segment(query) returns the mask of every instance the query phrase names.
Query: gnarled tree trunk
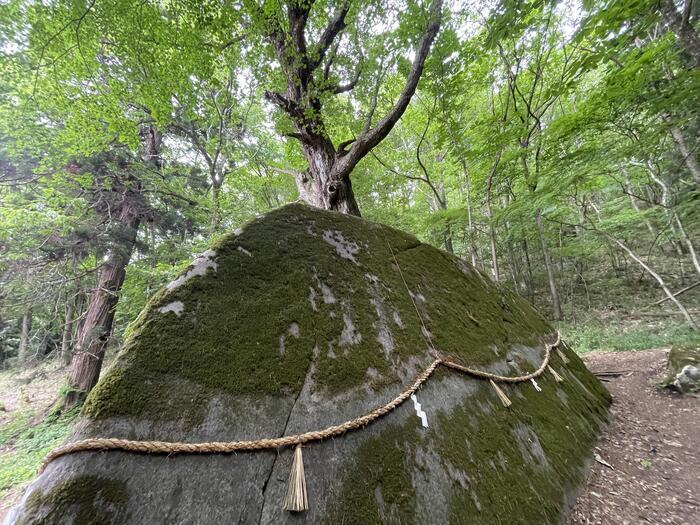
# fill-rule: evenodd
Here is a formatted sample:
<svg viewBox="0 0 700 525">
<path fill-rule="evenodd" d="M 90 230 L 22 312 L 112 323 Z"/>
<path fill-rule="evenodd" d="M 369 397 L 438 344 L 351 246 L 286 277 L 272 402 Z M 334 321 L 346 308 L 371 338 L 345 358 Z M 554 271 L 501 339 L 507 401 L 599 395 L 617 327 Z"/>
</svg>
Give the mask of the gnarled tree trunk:
<svg viewBox="0 0 700 525">
<path fill-rule="evenodd" d="M 316 207 L 333 210 L 354 215 L 360 216 L 360 210 L 354 195 L 349 173 L 341 176 L 334 173 L 334 169 L 338 156 L 331 142 L 323 136 L 318 136 L 311 142 L 302 142 L 302 150 L 308 164 L 308 170 L 297 175 L 296 182 L 300 197 L 304 201 Z M 318 122 L 315 127 L 323 126 Z"/>
</svg>

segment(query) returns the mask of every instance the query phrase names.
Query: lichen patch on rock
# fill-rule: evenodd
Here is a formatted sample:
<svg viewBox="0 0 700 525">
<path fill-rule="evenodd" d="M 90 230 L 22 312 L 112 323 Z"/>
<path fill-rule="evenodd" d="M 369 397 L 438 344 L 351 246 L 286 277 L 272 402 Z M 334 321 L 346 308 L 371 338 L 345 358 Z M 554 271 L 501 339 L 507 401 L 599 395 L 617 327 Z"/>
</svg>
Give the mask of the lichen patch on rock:
<svg viewBox="0 0 700 525">
<path fill-rule="evenodd" d="M 216 271 L 217 264 L 214 259 L 216 256 L 216 252 L 210 249 L 204 252 L 195 258 L 186 272 L 178 277 L 174 280 L 166 285 L 167 290 L 174 290 L 180 287 L 193 277 L 198 276 L 205 276 L 209 267 Z"/>
<path fill-rule="evenodd" d="M 164 306 L 157 309 L 161 313 L 173 312 L 179 317 L 184 309 L 184 303 L 181 301 L 174 301 Z"/>
</svg>

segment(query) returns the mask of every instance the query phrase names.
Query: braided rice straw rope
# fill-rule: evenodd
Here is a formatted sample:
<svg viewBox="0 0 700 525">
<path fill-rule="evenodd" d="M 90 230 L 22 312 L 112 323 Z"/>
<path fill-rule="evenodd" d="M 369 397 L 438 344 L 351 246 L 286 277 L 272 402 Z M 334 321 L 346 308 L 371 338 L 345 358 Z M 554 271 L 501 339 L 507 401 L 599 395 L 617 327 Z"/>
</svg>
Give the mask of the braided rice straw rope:
<svg viewBox="0 0 700 525">
<path fill-rule="evenodd" d="M 413 383 L 397 396 L 384 405 L 356 418 L 319 430 L 315 430 L 300 434 L 274 438 L 244 441 L 192 443 L 155 441 L 138 441 L 122 439 L 104 438 L 85 439 L 61 446 L 50 452 L 44 460 L 39 470 L 41 474 L 49 463 L 61 456 L 82 451 L 103 451 L 118 450 L 130 452 L 152 454 L 215 454 L 249 451 L 255 451 L 285 447 L 323 440 L 341 435 L 347 432 L 362 428 L 390 412 L 415 393 L 431 375 L 439 365 L 459 371 L 477 378 L 506 383 L 516 383 L 528 381 L 541 375 L 547 368 L 552 350 L 561 344 L 561 335 L 557 330 L 557 339 L 553 344 L 545 344 L 545 354 L 541 366 L 529 374 L 518 376 L 504 376 L 463 366 L 457 363 L 439 358 L 435 360 L 417 376 Z"/>
</svg>

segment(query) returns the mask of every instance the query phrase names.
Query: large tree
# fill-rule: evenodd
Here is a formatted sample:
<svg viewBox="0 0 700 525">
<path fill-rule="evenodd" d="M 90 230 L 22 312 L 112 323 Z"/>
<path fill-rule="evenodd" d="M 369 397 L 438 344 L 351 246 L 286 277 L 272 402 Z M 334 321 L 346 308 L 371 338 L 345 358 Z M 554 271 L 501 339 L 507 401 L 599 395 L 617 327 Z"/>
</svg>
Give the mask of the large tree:
<svg viewBox="0 0 700 525">
<path fill-rule="evenodd" d="M 309 168 L 295 175 L 300 196 L 304 201 L 319 207 L 359 215 L 360 211 L 353 192 L 350 175 L 356 164 L 387 136 L 405 111 L 416 90 L 429 52 L 440 27 L 442 15 L 442 0 L 432 0 L 427 15 L 427 22 L 415 50 L 413 60 L 403 88 L 393 106 L 381 119 L 373 123 L 373 114 L 376 107 L 372 107 L 361 132 L 354 138 L 335 144 L 329 135 L 323 113 L 323 100 L 329 96 L 347 93 L 355 88 L 362 73 L 361 45 L 351 51 L 355 53 L 356 69 L 351 79 L 344 83 L 334 81 L 332 69 L 341 52 L 343 33 L 351 22 L 348 18 L 352 5 L 351 0 L 341 0 L 323 29 L 307 27 L 312 18 L 319 24 L 319 16 L 313 16 L 314 0 L 290 0 L 278 11 L 268 14 L 261 10 L 256 16 L 263 21 L 267 38 L 272 46 L 286 81 L 285 91 L 267 90 L 266 97 L 283 111 L 291 120 L 292 130 L 288 135 L 299 140 Z M 369 31 L 369 27 L 355 29 L 355 34 L 362 30 Z M 322 12 L 329 5 L 315 7 Z M 316 35 L 309 43 L 309 33 Z"/>
</svg>

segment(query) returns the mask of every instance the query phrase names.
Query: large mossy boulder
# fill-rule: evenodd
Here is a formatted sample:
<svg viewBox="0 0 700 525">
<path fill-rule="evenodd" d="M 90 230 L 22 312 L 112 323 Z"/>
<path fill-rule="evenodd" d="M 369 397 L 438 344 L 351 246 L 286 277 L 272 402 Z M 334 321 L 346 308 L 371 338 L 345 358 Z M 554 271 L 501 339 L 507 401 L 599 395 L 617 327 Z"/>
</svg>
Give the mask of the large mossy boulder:
<svg viewBox="0 0 700 525">
<path fill-rule="evenodd" d="M 71 440 L 93 437 L 195 442 L 247 440 L 301 433 L 352 419 L 393 398 L 435 359 L 428 341 L 444 356 L 472 367 L 515 376 L 538 368 L 554 330 L 522 298 L 493 284 L 488 278 L 461 260 L 394 229 L 357 218 L 294 204 L 260 217 L 203 253 L 180 277 L 156 294 L 131 328 L 117 359 L 89 396 Z M 551 364 L 565 380 L 558 384 L 550 372 L 538 378 L 540 392 L 530 382 L 501 387 L 514 404 L 506 410 L 488 382 L 440 367 L 416 394 L 429 426 L 424 428 L 411 399 L 365 428 L 303 448 L 310 509 L 304 513 L 286 513 L 282 508 L 293 453 L 290 449 L 223 455 L 142 455 L 124 452 L 79 452 L 56 459 L 30 487 L 7 521 L 20 524 L 165 523 L 219 524 L 224 523 L 560 523 L 581 482 L 599 429 L 606 417 L 610 396 L 572 351 L 563 346 L 568 365 L 555 353 Z"/>
</svg>

